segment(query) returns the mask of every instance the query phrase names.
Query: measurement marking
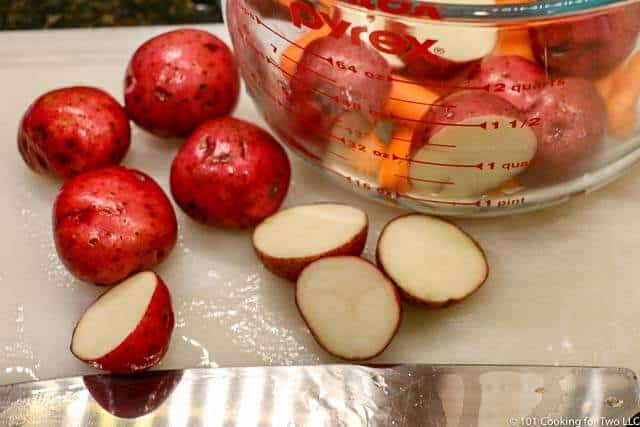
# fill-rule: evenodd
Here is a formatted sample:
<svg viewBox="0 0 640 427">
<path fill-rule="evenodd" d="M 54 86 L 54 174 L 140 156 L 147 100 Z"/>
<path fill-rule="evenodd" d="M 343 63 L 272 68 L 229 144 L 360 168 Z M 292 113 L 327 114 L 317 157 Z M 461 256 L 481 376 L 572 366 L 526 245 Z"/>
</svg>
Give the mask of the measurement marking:
<svg viewBox="0 0 640 427">
<path fill-rule="evenodd" d="M 314 70 L 310 67 L 306 67 L 307 70 L 328 81 L 332 83 L 338 83 L 333 79 L 315 70 Z M 299 62 L 291 58 L 287 55 L 283 53 L 282 56 L 284 58 L 296 65 L 299 65 Z"/>
<path fill-rule="evenodd" d="M 429 165 L 436 166 L 448 167 L 461 168 L 477 168 L 481 170 L 483 169 L 483 163 L 473 164 L 455 164 L 434 162 L 424 161 L 398 156 L 396 154 L 392 154 L 392 160 L 401 160 L 406 161 L 412 163 Z"/>
<path fill-rule="evenodd" d="M 328 153 L 340 158 L 344 160 L 348 160 L 348 158 L 344 156 L 333 151 L 327 150 Z"/>
<path fill-rule="evenodd" d="M 389 97 L 390 100 L 394 100 L 395 101 L 408 103 L 435 107 L 448 108 L 454 108 L 457 106 L 449 106 L 441 104 L 433 103 L 427 103 L 415 101 L 413 101 L 405 99 L 393 97 Z"/>
<path fill-rule="evenodd" d="M 283 53 L 281 56 L 284 58 L 297 65 L 298 63 L 299 62 L 295 60 L 287 55 L 288 54 Z"/>
<path fill-rule="evenodd" d="M 401 178 L 405 179 L 409 181 L 410 180 L 422 182 L 438 184 L 449 185 L 455 185 L 454 182 L 437 180 L 433 180 L 417 178 L 413 177 L 394 174 L 395 177 Z"/>
<path fill-rule="evenodd" d="M 299 81 L 303 81 L 300 78 L 288 72 L 284 69 L 270 57 L 266 57 L 267 62 L 275 67 L 280 71 L 286 76 L 292 79 L 295 79 Z M 305 84 L 304 86 L 312 90 L 313 91 L 318 93 L 333 100 L 334 102 L 339 103 L 339 97 L 336 95 L 331 95 L 316 88 Z"/>
<path fill-rule="evenodd" d="M 448 148 L 454 148 L 458 147 L 456 145 L 448 144 L 427 143 L 423 145 L 427 146 L 441 147 Z M 392 141 L 399 141 L 408 143 L 412 143 L 412 140 L 403 138 L 395 137 L 396 138 L 391 138 Z"/>
<path fill-rule="evenodd" d="M 444 144 L 431 143 L 427 143 L 423 145 L 428 146 L 441 147 L 448 148 L 454 148 L 458 147 L 456 145 Z"/>
<path fill-rule="evenodd" d="M 419 81 L 411 81 L 395 78 L 389 75 L 389 80 L 403 83 L 412 84 L 418 86 L 433 86 L 445 88 L 455 89 L 478 90 L 490 91 L 490 84 L 482 86 L 467 86 L 453 85 L 449 85 L 427 80 Z"/>
<path fill-rule="evenodd" d="M 481 199 L 474 202 L 463 202 L 442 200 L 422 198 L 408 195 L 403 193 L 397 193 L 397 198 L 406 198 L 412 200 L 421 201 L 430 203 L 450 205 L 458 206 L 472 206 L 481 207 Z"/>
<path fill-rule="evenodd" d="M 305 51 L 305 47 L 291 40 L 266 24 L 259 17 L 255 17 L 257 23 L 262 26 L 275 35 L 280 38 L 284 40 L 290 44 L 304 51 Z M 319 58 L 327 61 L 333 63 L 332 57 L 324 57 L 308 50 L 307 52 Z"/>
<path fill-rule="evenodd" d="M 487 129 L 487 122 L 475 123 L 467 124 L 461 123 L 439 122 L 427 121 L 407 118 L 394 115 L 390 113 L 389 117 L 396 120 L 400 120 L 412 122 L 417 123 L 422 123 L 434 125 L 448 126 L 457 127 L 466 127 Z"/>
</svg>

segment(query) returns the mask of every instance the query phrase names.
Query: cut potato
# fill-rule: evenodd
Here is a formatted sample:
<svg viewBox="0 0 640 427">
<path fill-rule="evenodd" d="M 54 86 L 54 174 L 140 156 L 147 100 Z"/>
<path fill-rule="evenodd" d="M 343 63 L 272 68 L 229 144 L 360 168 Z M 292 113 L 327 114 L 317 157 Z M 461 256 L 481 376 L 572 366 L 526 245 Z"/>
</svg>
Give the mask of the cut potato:
<svg viewBox="0 0 640 427">
<path fill-rule="evenodd" d="M 150 368 L 156 365 L 167 351 L 174 324 L 174 315 L 171 304 L 171 299 L 168 289 L 160 277 L 152 272 L 142 272 L 115 286 L 98 298 L 86 311 L 78 322 L 74 331 L 71 344 L 71 351 L 79 359 L 98 369 L 119 373 L 130 373 Z"/>
<path fill-rule="evenodd" d="M 413 145 L 414 149 L 408 173 L 413 191 L 417 194 L 440 197 L 459 198 L 480 196 L 502 184 L 527 169 L 536 152 L 538 141 L 534 130 L 525 122 L 526 118 L 509 102 L 495 95 L 474 91 L 459 91 L 444 98 L 438 103 L 452 106 L 450 111 L 440 108 L 432 108 L 425 115 L 419 129 L 414 134 Z"/>
<path fill-rule="evenodd" d="M 294 207 L 280 211 L 263 221 L 253 232 L 253 246 L 259 258 L 270 271 L 284 278 L 295 281 L 306 266 L 319 258 L 335 255 L 360 255 L 365 247 L 368 229 L 368 219 L 366 214 L 358 208 L 336 203 L 321 203 Z"/>
<path fill-rule="evenodd" d="M 379 266 L 393 281 L 407 300 L 433 307 L 443 307 L 463 300 L 479 289 L 487 280 L 489 269 L 484 251 L 469 235 L 452 223 L 436 217 L 418 214 L 410 214 L 395 219 L 387 224 L 380 235 L 377 250 L 377 261 Z"/>
<path fill-rule="evenodd" d="M 371 263 L 359 257 L 347 256 L 322 258 L 309 265 L 300 275 L 296 289 L 296 303 L 300 313 L 317 342 L 328 352 L 338 357 L 349 360 L 365 360 L 375 357 L 386 349 L 399 328 L 402 310 L 398 293 L 389 279 Z"/>
<path fill-rule="evenodd" d="M 157 410 L 171 394 L 182 378 L 182 371 L 178 370 L 154 371 L 140 373 L 134 376 L 102 374 L 83 377 L 83 382 L 93 399 L 106 411 L 118 418 L 131 419 L 145 416 Z"/>
<path fill-rule="evenodd" d="M 414 38 L 419 44 L 428 40 L 435 41 L 428 49 L 433 56 L 429 57 L 418 54 L 413 55 L 411 50 L 402 57 L 405 67 L 404 71 L 414 78 L 441 81 L 450 79 L 464 70 L 466 66 L 489 55 L 496 47 L 498 40 L 498 28 L 474 26 L 435 20 L 426 21 L 420 20 L 419 24 L 392 22 L 389 29 L 405 36 Z M 441 3 L 452 4 L 471 4 L 486 5 L 495 4 L 494 0 L 446 0 Z"/>
</svg>

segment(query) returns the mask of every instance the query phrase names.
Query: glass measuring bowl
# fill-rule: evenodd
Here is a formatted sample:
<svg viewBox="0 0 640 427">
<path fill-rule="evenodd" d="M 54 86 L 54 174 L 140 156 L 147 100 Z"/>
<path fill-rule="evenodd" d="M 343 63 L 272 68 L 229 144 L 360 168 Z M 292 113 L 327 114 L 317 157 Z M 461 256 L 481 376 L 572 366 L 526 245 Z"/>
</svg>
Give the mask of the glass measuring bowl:
<svg viewBox="0 0 640 427">
<path fill-rule="evenodd" d="M 636 54 L 640 20 L 640 2 L 565 1 L 516 4 L 493 4 L 495 0 L 473 0 L 474 4 L 454 2 L 435 4 L 403 0 L 226 0 L 226 15 L 239 66 L 248 90 L 276 135 L 297 153 L 346 186 L 374 198 L 425 212 L 458 216 L 493 216 L 541 208 L 600 187 L 618 176 L 640 158 L 637 105 L 640 92 L 640 53 Z"/>
</svg>

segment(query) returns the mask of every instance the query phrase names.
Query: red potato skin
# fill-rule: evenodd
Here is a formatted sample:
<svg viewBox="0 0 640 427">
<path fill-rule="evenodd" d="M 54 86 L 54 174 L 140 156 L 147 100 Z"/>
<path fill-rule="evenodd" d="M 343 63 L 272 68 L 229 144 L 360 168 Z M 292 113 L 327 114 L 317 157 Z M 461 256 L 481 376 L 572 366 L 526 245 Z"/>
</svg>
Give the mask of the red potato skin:
<svg viewBox="0 0 640 427">
<path fill-rule="evenodd" d="M 268 270 L 278 276 L 295 283 L 302 272 L 308 265 L 319 259 L 334 256 L 360 256 L 365 248 L 368 232 L 368 217 L 367 222 L 361 231 L 351 241 L 340 247 L 321 255 L 307 257 L 291 258 L 286 259 L 282 258 L 272 257 L 258 250 L 254 235 L 252 238 L 252 242 L 255 253 Z"/>
<path fill-rule="evenodd" d="M 593 84 L 587 80 L 575 78 L 567 78 L 563 87 L 546 87 L 530 109 L 529 117 L 540 117 L 540 126 L 533 128 L 538 137 L 537 151 L 532 162 L 534 166 L 526 170 L 521 176 L 525 184 L 532 185 L 536 182 L 546 182 L 570 175 L 578 169 L 601 148 L 605 136 L 607 119 L 607 108 L 605 102 Z"/>
<path fill-rule="evenodd" d="M 160 187 L 153 179 L 139 171 L 118 166 L 113 166 L 82 174 L 72 179 L 65 184 L 58 195 L 53 208 L 53 229 L 56 248 L 60 259 L 73 275 L 82 280 L 100 285 L 113 285 L 135 273 L 153 268 L 168 257 L 177 240 L 177 221 L 172 205 Z"/>
<path fill-rule="evenodd" d="M 415 215 L 423 215 L 410 213 L 396 217 L 386 224 L 380 233 L 376 251 L 376 263 L 378 267 L 389 279 L 393 283 L 403 300 L 416 306 L 420 306 L 434 309 L 445 308 L 463 301 L 467 299 L 478 291 L 485 284 L 488 279 L 490 271 L 490 267 L 485 252 L 478 242 L 470 235 L 453 222 L 444 218 L 439 217 L 437 218 L 452 225 L 465 234 L 475 245 L 482 254 L 486 265 L 486 274 L 478 286 L 474 290 L 463 297 L 458 299 L 449 299 L 445 301 L 429 301 L 423 300 L 411 294 L 398 285 L 389 272 L 385 268 L 380 253 L 380 242 L 387 227 L 394 222 L 405 217 Z"/>
<path fill-rule="evenodd" d="M 182 375 L 181 371 L 153 371 L 140 373 L 134 376 L 128 375 L 94 375 L 82 377 L 84 384 L 93 399 L 106 411 L 119 418 L 130 419 L 141 417 L 149 414 L 158 409 L 171 394 L 181 379 Z"/>
<path fill-rule="evenodd" d="M 129 63 L 125 80 L 125 103 L 127 112 L 134 122 L 151 133 L 161 137 L 186 137 L 200 124 L 208 120 L 230 114 L 236 106 L 239 97 L 240 83 L 233 56 L 230 50 L 224 42 L 208 32 L 191 29 L 181 29 L 159 35 L 143 44 L 135 53 Z"/>
<path fill-rule="evenodd" d="M 518 119 L 522 117 L 522 113 L 516 109 L 513 105 L 504 99 L 498 96 L 484 92 L 472 90 L 462 90 L 443 97 L 435 102 L 439 105 L 445 105 L 455 107 L 450 109 L 442 108 L 430 108 L 424 115 L 420 121 L 425 122 L 452 123 L 457 123 L 467 119 L 483 115 L 493 114 Z M 447 126 L 445 125 L 425 123 L 420 123 L 416 128 L 412 141 L 412 150 L 415 152 L 427 143 L 431 137 Z"/>
<path fill-rule="evenodd" d="M 506 100 L 521 110 L 526 110 L 534 103 L 548 79 L 543 69 L 536 63 L 515 55 L 497 56 L 487 57 L 479 63 L 478 69 L 471 79 L 471 86 L 481 87 L 487 85 L 492 89 L 492 93 Z M 504 91 L 495 90 L 503 87 L 497 85 L 504 85 Z M 527 86 L 531 89 L 521 89 Z M 520 87 L 520 91 L 515 90 Z"/>
<path fill-rule="evenodd" d="M 636 44 L 636 40 L 640 26 L 640 6 L 636 4 L 623 7 L 608 13 L 575 21 L 566 22 L 531 28 L 530 33 L 533 51 L 541 65 L 549 70 L 552 76 L 572 76 L 595 79 L 605 76 L 630 55 Z"/>
<path fill-rule="evenodd" d="M 295 301 L 297 310 L 312 336 L 321 348 L 334 357 L 353 362 L 366 361 L 375 358 L 384 352 L 392 342 L 396 335 L 402 323 L 404 315 L 401 296 L 392 280 L 382 271 L 384 277 L 386 278 L 394 292 L 394 297 L 399 309 L 399 317 L 396 328 L 386 344 L 375 354 L 362 358 L 346 358 L 340 355 L 333 353 L 322 341 L 315 333 L 309 324 L 300 307 L 297 292 L 295 296 Z M 348 257 L 355 258 L 361 261 L 376 266 L 368 260 L 357 256 L 345 256 Z"/>
<path fill-rule="evenodd" d="M 69 87 L 48 92 L 40 97 L 28 108 L 21 121 L 18 133 L 18 149 L 25 163 L 36 173 L 50 175 L 58 178 L 67 179 L 84 172 L 120 163 L 129 150 L 131 133 L 129 120 L 122 106 L 108 94 L 100 89 L 88 87 Z"/>
<path fill-rule="evenodd" d="M 291 80 L 291 92 L 289 98 L 296 121 L 295 125 L 298 130 L 304 133 L 311 131 L 323 136 L 327 129 L 331 129 L 345 111 L 356 111 L 352 105 L 357 102 L 360 106 L 359 110 L 371 129 L 378 117 L 370 111 L 382 112 L 391 89 L 391 82 L 387 79 L 372 79 L 365 76 L 367 70 L 386 77 L 390 72 L 389 65 L 379 53 L 364 45 L 356 46 L 346 37 L 338 38 L 326 36 L 313 41 L 307 46 Z M 335 64 L 339 62 L 348 68 L 342 69 L 329 63 L 324 57 L 332 57 Z M 354 67 L 356 72 L 349 70 L 348 67 Z M 328 81 L 327 78 L 335 80 L 335 83 Z M 337 96 L 337 101 L 331 98 Z"/>
<path fill-rule="evenodd" d="M 181 148 L 173 161 L 170 180 L 171 190 L 174 199 L 184 212 L 196 221 L 208 225 L 230 228 L 243 228 L 255 225 L 279 209 L 287 194 L 291 177 L 290 165 L 286 152 L 270 134 L 258 127 L 242 120 L 227 117 L 206 122 L 194 132 Z"/>
<path fill-rule="evenodd" d="M 174 327 L 174 315 L 170 293 L 166 285 L 157 274 L 157 285 L 146 312 L 134 331 L 128 336 L 112 351 L 98 359 L 83 361 L 93 367 L 105 371 L 121 374 L 128 374 L 146 370 L 151 368 L 158 364 L 168 349 L 172 332 Z"/>
</svg>

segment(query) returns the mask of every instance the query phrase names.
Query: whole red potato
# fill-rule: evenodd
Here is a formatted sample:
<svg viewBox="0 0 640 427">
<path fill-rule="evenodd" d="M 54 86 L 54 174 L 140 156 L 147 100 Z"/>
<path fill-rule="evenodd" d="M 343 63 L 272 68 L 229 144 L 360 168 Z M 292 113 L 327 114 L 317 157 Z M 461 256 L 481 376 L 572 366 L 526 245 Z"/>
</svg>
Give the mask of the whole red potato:
<svg viewBox="0 0 640 427">
<path fill-rule="evenodd" d="M 553 76 L 575 76 L 593 79 L 605 76 L 619 64 L 627 58 L 635 46 L 638 33 L 640 29 L 640 8 L 637 4 L 624 7 L 601 15 L 588 17 L 582 20 L 562 22 L 544 26 L 534 27 L 530 30 L 533 50 L 540 64 L 548 69 Z"/>
<path fill-rule="evenodd" d="M 530 185 L 557 180 L 573 174 L 581 168 L 585 162 L 592 158 L 602 145 L 606 131 L 607 109 L 605 102 L 592 82 L 578 78 L 567 78 L 562 86 L 549 86 L 542 90 L 539 96 L 528 112 L 530 118 L 539 118 L 539 125 L 533 128 L 538 138 L 537 150 L 531 166 L 521 177 L 523 183 Z"/>
<path fill-rule="evenodd" d="M 372 128 L 378 117 L 374 112 L 382 112 L 391 89 L 391 83 L 388 78 L 390 68 L 386 60 L 377 52 L 366 45 L 358 46 L 351 42 L 348 37 L 336 38 L 329 35 L 312 41 L 305 49 L 290 84 L 291 89 L 290 100 L 296 127 L 304 132 L 312 131 L 316 133 L 331 129 L 341 115 L 346 111 L 359 111 Z M 332 58 L 333 64 L 327 61 L 328 56 Z"/>
<path fill-rule="evenodd" d="M 179 151 L 172 164 L 170 181 L 172 194 L 176 202 L 190 217 L 204 224 L 235 228 L 252 226 L 278 210 L 286 195 L 290 181 L 290 164 L 285 151 L 270 134 L 252 124 L 235 118 L 227 117 L 206 122 L 193 133 Z"/>
<path fill-rule="evenodd" d="M 543 69 L 536 63 L 516 55 L 490 56 L 481 61 L 471 80 L 470 86 L 482 86 L 489 85 L 489 90 L 494 94 L 508 101 L 520 110 L 526 110 L 534 103 L 543 87 L 550 83 Z"/>
<path fill-rule="evenodd" d="M 71 273 L 82 280 L 101 285 L 112 285 L 139 271 L 153 268 L 167 258 L 175 244 L 177 236 L 177 221 L 172 205 L 160 186 L 149 176 L 139 171 L 118 166 L 112 166 L 76 176 L 63 186 L 55 201 L 53 213 L 53 231 L 58 256 Z"/>
<path fill-rule="evenodd" d="M 49 92 L 41 96 L 28 108 L 21 121 L 18 134 L 18 146 L 20 154 L 28 166 L 36 172 L 66 179 L 87 171 L 119 163 L 127 153 L 130 145 L 130 130 L 129 119 L 120 104 L 107 93 L 99 89 L 90 87 L 68 87 Z"/>
<path fill-rule="evenodd" d="M 235 108 L 239 95 L 240 82 L 232 53 L 223 41 L 208 32 L 191 29 L 181 29 L 159 35 L 143 44 L 135 53 L 130 61 L 125 78 L 125 102 L 127 113 L 137 125 L 160 137 L 186 137 L 200 124 L 207 120 L 227 115 Z"/>
</svg>

